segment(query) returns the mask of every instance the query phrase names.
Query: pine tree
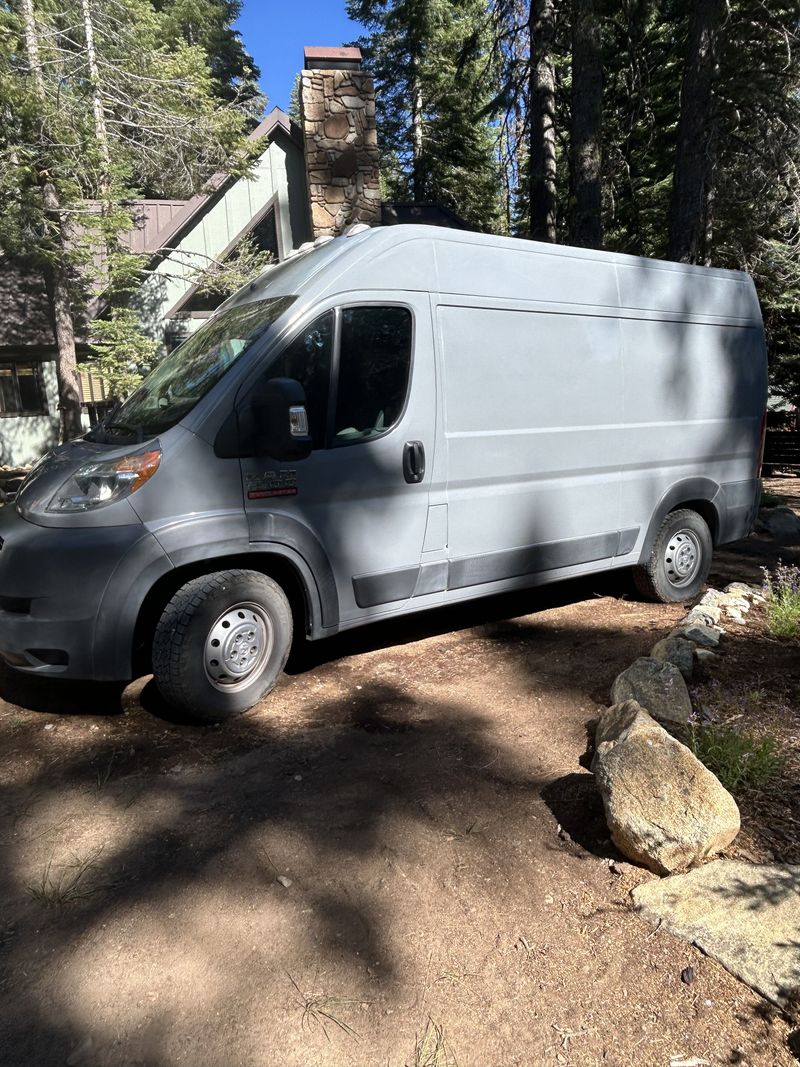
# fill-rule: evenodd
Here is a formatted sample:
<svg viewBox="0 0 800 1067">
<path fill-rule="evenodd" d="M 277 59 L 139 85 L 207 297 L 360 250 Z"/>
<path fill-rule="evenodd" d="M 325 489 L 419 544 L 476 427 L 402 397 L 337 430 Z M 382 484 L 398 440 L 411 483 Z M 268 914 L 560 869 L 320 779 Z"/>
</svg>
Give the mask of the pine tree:
<svg viewBox="0 0 800 1067">
<path fill-rule="evenodd" d="M 800 21 L 793 0 L 774 0 L 767 6 L 755 0 L 731 0 L 716 84 L 717 145 L 710 254 L 713 265 L 750 269 L 757 283 L 768 336 L 771 381 L 774 392 L 800 409 Z"/>
<path fill-rule="evenodd" d="M 365 66 L 375 75 L 383 176 L 389 197 L 400 200 L 433 201 L 445 205 L 478 229 L 496 230 L 500 223 L 499 174 L 495 132 L 485 111 L 496 89 L 491 65 L 487 10 L 483 0 L 348 0 L 348 14 L 366 26 L 371 33 L 359 42 L 365 55 Z"/>
<path fill-rule="evenodd" d="M 529 18 L 530 62 L 528 109 L 530 148 L 529 172 L 530 236 L 536 240 L 551 242 L 556 240 L 557 205 L 556 120 L 556 77 L 552 51 L 555 32 L 555 15 L 554 0 L 531 0 Z"/>
<path fill-rule="evenodd" d="M 690 11 L 680 98 L 680 117 L 678 130 L 673 184 L 669 218 L 669 258 L 693 263 L 709 261 L 710 204 L 713 200 L 715 160 L 718 134 L 714 94 L 714 82 L 718 74 L 718 56 L 728 0 L 695 0 Z"/>
<path fill-rule="evenodd" d="M 0 70 L 0 96 L 4 122 L 0 135 L 0 192 L 5 208 L 0 219 L 0 250 L 38 266 L 50 292 L 55 330 L 63 439 L 80 433 L 80 410 L 75 352 L 75 324 L 90 297 L 112 281 L 118 264 L 127 273 L 131 258 L 116 240 L 132 223 L 127 204 L 138 185 L 169 195 L 192 195 L 212 173 L 233 163 L 243 170 L 247 165 L 244 136 L 246 114 L 234 105 L 219 102 L 203 50 L 180 41 L 168 48 L 163 19 L 146 0 L 64 0 L 56 10 L 45 0 L 17 0 L 13 7 L 2 8 L 4 65 Z M 98 274 L 98 254 L 104 263 Z"/>
<path fill-rule="evenodd" d="M 208 58 L 210 72 L 214 85 L 214 91 L 224 102 L 235 103 L 246 112 L 255 125 L 260 119 L 266 106 L 266 99 L 259 86 L 260 71 L 244 47 L 241 37 L 234 25 L 241 12 L 242 0 L 152 0 L 154 8 L 163 14 L 163 25 L 169 41 L 176 41 L 182 38 L 187 44 L 201 48 Z"/>
</svg>

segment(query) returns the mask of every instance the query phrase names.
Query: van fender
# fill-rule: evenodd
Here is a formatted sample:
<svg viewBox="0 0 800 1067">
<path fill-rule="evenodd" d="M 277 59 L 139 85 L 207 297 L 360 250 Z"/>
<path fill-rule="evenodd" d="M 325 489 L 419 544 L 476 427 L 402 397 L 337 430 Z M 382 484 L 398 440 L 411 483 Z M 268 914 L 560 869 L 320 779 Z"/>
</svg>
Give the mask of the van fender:
<svg viewBox="0 0 800 1067">
<path fill-rule="evenodd" d="M 312 531 L 298 520 L 286 515 L 267 512 L 245 513 L 237 511 L 187 519 L 157 532 L 160 543 L 176 568 L 199 562 L 219 560 L 224 568 L 229 558 L 245 555 L 269 555 L 281 557 L 293 566 L 303 586 L 310 623 L 310 635 L 314 638 L 337 632 L 339 620 L 339 607 L 333 571 L 324 549 Z"/>
<path fill-rule="evenodd" d="M 725 494 L 721 486 L 712 479 L 698 476 L 677 482 L 664 493 L 653 512 L 645 536 L 638 561 L 643 564 L 649 559 L 659 530 L 664 520 L 669 513 L 684 504 L 700 501 L 706 502 L 712 511 L 715 520 L 711 530 L 714 543 L 718 543 L 718 536 L 722 526 L 726 509 Z"/>
<path fill-rule="evenodd" d="M 339 610 L 332 570 L 322 547 L 310 531 L 306 531 L 310 539 L 305 547 L 310 553 L 310 559 L 298 547 L 301 539 L 295 535 L 294 545 L 276 541 L 251 542 L 246 517 L 241 512 L 236 515 L 195 516 L 152 532 L 154 536 L 142 540 L 119 563 L 106 587 L 97 613 L 93 646 L 93 677 L 99 680 L 129 679 L 132 673 L 133 637 L 142 608 L 148 595 L 160 579 L 176 569 L 200 563 L 212 570 L 241 565 L 242 556 L 278 556 L 294 567 L 303 588 L 308 614 L 310 637 L 316 638 L 335 633 L 338 628 Z M 326 571 L 329 580 L 318 586 L 317 575 Z"/>
</svg>

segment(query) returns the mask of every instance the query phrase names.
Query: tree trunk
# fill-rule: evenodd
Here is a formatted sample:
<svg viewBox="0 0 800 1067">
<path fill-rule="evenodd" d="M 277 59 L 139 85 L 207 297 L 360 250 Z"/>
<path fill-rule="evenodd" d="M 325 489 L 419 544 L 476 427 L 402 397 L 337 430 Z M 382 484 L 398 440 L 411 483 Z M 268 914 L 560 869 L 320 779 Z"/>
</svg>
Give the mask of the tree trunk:
<svg viewBox="0 0 800 1067">
<path fill-rule="evenodd" d="M 600 21 L 594 0 L 572 0 L 572 90 L 571 159 L 574 202 L 570 230 L 571 243 L 581 246 L 599 249 L 602 245 L 602 232 L 601 147 L 600 136 L 602 117 L 603 75 Z"/>
<path fill-rule="evenodd" d="M 419 70 L 420 60 L 418 55 L 414 55 L 412 59 L 413 76 L 412 81 L 411 120 L 412 154 L 412 193 L 414 201 L 421 201 L 424 194 L 422 168 L 423 144 L 423 100 L 421 82 Z"/>
<path fill-rule="evenodd" d="M 59 394 L 60 442 L 66 441 L 82 435 L 80 387 L 77 365 L 73 318 L 70 299 L 68 277 L 61 266 L 53 265 L 47 271 L 47 286 L 53 313 L 54 328 L 57 346 L 57 374 Z"/>
<path fill-rule="evenodd" d="M 46 268 L 45 276 L 52 309 L 57 352 L 57 372 L 59 391 L 60 437 L 61 442 L 82 435 L 80 394 L 74 333 L 74 324 L 70 300 L 68 273 L 64 266 L 64 223 L 56 189 L 43 169 L 38 178 L 46 215 L 53 224 L 61 262 L 52 263 Z M 33 0 L 21 0 L 25 46 L 29 65 L 39 99 L 44 101 L 44 90 L 33 6 Z"/>
<path fill-rule="evenodd" d="M 95 132 L 103 165 L 103 172 L 99 183 L 101 195 L 105 207 L 110 193 L 111 170 L 110 151 L 101 91 L 101 84 L 94 39 L 94 30 L 89 0 L 81 0 L 81 4 L 91 95 Z"/>
<path fill-rule="evenodd" d="M 529 117 L 530 129 L 530 238 L 554 243 L 556 239 L 556 153 L 554 115 L 555 111 L 555 73 L 551 55 L 554 33 L 554 0 L 531 0 L 529 19 L 531 60 L 530 65 Z"/>
<path fill-rule="evenodd" d="M 714 131 L 713 112 L 713 84 L 716 72 L 718 43 L 726 11 L 726 0 L 694 0 L 691 10 L 681 91 L 681 106 L 669 218 L 668 258 L 678 261 L 696 263 L 707 257 L 706 205 L 713 197 Z"/>
</svg>

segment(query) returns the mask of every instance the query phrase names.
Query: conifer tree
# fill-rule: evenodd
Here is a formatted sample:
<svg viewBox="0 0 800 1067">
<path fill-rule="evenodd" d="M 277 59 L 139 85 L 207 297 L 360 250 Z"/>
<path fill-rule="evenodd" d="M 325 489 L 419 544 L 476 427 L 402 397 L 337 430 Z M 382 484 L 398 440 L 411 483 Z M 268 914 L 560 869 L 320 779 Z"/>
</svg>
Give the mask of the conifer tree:
<svg viewBox="0 0 800 1067">
<path fill-rule="evenodd" d="M 232 164 L 244 170 L 248 164 L 244 137 L 247 115 L 237 102 L 221 102 L 203 50 L 180 39 L 170 46 L 164 19 L 147 0 L 63 0 L 56 9 L 48 0 L 16 0 L 0 7 L 2 54 L 0 97 L 4 120 L 0 134 L 0 196 L 4 204 L 0 225 L 0 251 L 25 259 L 40 270 L 50 294 L 56 338 L 62 438 L 80 433 L 80 411 L 75 350 L 76 321 L 92 295 L 130 267 L 130 257 L 116 239 L 133 224 L 127 204 L 138 186 L 168 195 L 189 196 L 214 172 Z"/>
<path fill-rule="evenodd" d="M 260 119 L 267 101 L 258 85 L 260 71 L 246 50 L 239 32 L 233 27 L 242 10 L 242 0 L 152 0 L 156 11 L 163 12 L 165 31 L 172 41 L 182 38 L 187 44 L 201 48 L 207 57 L 215 93 L 224 101 L 237 103 L 256 124 Z"/>
<path fill-rule="evenodd" d="M 384 180 L 389 197 L 400 200 L 433 201 L 445 205 L 476 228 L 492 230 L 499 226 L 500 207 L 497 135 L 485 113 L 495 91 L 494 74 L 491 64 L 488 13 L 484 0 L 348 0 L 348 15 L 366 26 L 370 34 L 359 41 L 365 56 L 365 66 L 375 75 L 378 100 L 378 120 Z"/>
</svg>

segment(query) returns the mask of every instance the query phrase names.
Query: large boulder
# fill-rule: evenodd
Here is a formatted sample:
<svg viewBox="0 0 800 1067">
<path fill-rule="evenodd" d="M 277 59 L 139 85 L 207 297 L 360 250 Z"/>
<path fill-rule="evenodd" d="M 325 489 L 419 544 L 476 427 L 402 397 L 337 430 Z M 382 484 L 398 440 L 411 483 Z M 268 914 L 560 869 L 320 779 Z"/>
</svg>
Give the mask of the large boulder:
<svg viewBox="0 0 800 1067">
<path fill-rule="evenodd" d="M 716 854 L 732 842 L 740 829 L 740 815 L 734 799 L 688 748 L 669 734 L 633 699 L 605 710 L 597 725 L 592 770 L 603 801 L 607 823 L 616 847 L 628 858 L 660 874 L 668 874 L 687 869 Z"/>
<path fill-rule="evenodd" d="M 641 657 L 615 679 L 610 693 L 614 704 L 635 700 L 657 720 L 672 725 L 685 725 L 692 711 L 691 700 L 681 671 L 672 662 L 664 662 L 652 657 Z"/>
<path fill-rule="evenodd" d="M 668 662 L 674 664 L 680 671 L 685 680 L 691 679 L 694 665 L 694 655 L 695 645 L 690 641 L 681 637 L 666 637 L 658 642 L 651 651 L 651 657 L 661 662 Z"/>
</svg>

